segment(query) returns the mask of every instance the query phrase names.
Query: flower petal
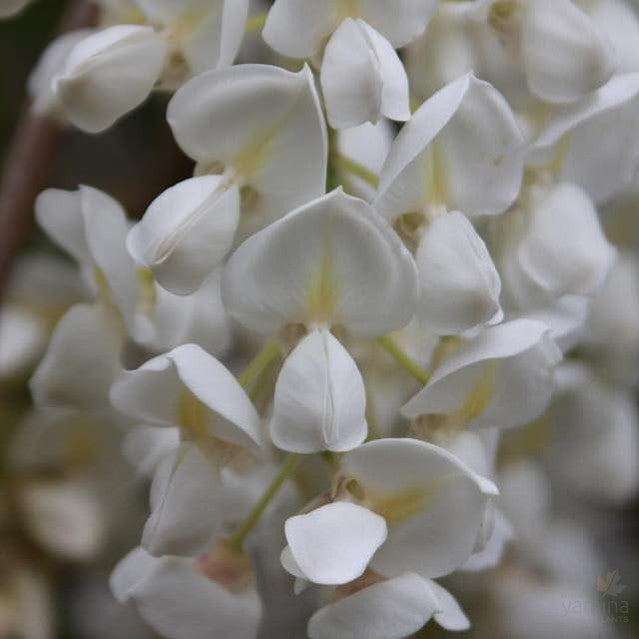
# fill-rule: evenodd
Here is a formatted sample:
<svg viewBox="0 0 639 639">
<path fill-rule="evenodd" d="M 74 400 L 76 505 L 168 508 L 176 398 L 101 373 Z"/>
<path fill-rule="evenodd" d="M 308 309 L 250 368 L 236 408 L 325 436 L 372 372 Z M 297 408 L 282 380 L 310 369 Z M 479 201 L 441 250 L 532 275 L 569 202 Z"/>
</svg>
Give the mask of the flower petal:
<svg viewBox="0 0 639 639">
<path fill-rule="evenodd" d="M 151 513 L 144 527 L 141 545 L 153 556 L 172 555 L 193 556 L 205 551 L 213 539 L 220 522 L 223 498 L 219 473 L 194 444 L 185 442 L 170 455 L 164 458 L 156 470 L 150 492 Z"/>
<path fill-rule="evenodd" d="M 389 577 L 411 570 L 427 577 L 437 577 L 450 573 L 464 563 L 472 553 L 489 498 L 498 492 L 492 482 L 478 475 L 446 450 L 417 440 L 404 438 L 379 440 L 366 443 L 343 456 L 341 468 L 345 476 L 355 480 L 362 495 L 361 503 L 384 517 L 389 525 L 388 538 L 372 559 L 371 564 L 373 569 Z"/>
<path fill-rule="evenodd" d="M 456 414 L 468 421 L 468 425 L 475 428 L 488 427 L 506 428 L 527 423 L 542 413 L 549 401 L 554 388 L 553 368 L 561 358 L 561 352 L 549 336 L 549 327 L 535 320 L 518 319 L 486 329 L 460 347 L 435 371 L 428 384 L 401 408 L 402 415 L 411 419 L 420 415 L 441 414 Z"/>
<path fill-rule="evenodd" d="M 421 212 L 429 205 L 438 204 L 472 215 L 483 215 L 500 213 L 510 206 L 518 194 L 523 170 L 523 137 L 507 102 L 489 83 L 477 79 L 471 74 L 466 74 L 440 90 L 420 107 L 396 138 L 380 177 L 379 195 L 374 205 L 391 221 L 405 213 Z"/>
<path fill-rule="evenodd" d="M 329 585 L 345 584 L 361 576 L 364 572 L 372 556 L 386 538 L 387 532 L 386 523 L 383 518 L 360 506 L 344 502 L 336 502 L 316 509 L 307 514 L 290 517 L 285 524 L 285 534 L 293 558 L 305 578 L 315 583 Z"/>
<path fill-rule="evenodd" d="M 436 582 L 432 580 L 426 580 L 437 602 L 437 609 L 433 616 L 436 622 L 443 628 L 450 631 L 462 631 L 470 628 L 470 622 L 454 597 L 444 588 Z"/>
<path fill-rule="evenodd" d="M 184 295 L 192 293 L 199 288 L 204 280 L 223 259 L 231 247 L 239 221 L 239 208 L 240 204 L 238 187 L 223 176 L 203 176 L 188 179 L 168 189 L 152 202 L 141 221 L 130 230 L 127 239 L 127 247 L 132 256 L 140 263 L 152 269 L 159 283 L 170 292 Z"/>
<path fill-rule="evenodd" d="M 501 282 L 486 246 L 466 217 L 456 211 L 440 215 L 428 226 L 423 235 L 416 256 L 420 287 L 420 300 L 417 317 L 435 332 L 441 334 L 458 334 L 482 324 L 501 321 L 503 314 L 499 301 Z"/>
<path fill-rule="evenodd" d="M 368 121 L 376 123 L 383 114 L 391 119 L 407 121 L 410 117 L 408 83 L 405 70 L 396 52 L 384 37 L 363 21 L 350 19 L 345 20 L 335 32 L 326 46 L 321 69 L 321 81 L 329 122 L 333 128 L 344 128 L 356 126 Z"/>
<path fill-rule="evenodd" d="M 52 334 L 48 349 L 29 383 L 34 402 L 37 406 L 82 409 L 90 412 L 109 409 L 109 389 L 121 367 L 119 360 L 123 337 L 118 329 L 117 322 L 102 307 L 79 304 L 72 307 L 63 317 Z"/>
<path fill-rule="evenodd" d="M 368 431 L 365 416 L 366 394 L 361 374 L 349 353 L 329 331 L 323 329 L 314 331 L 304 338 L 287 358 L 277 380 L 275 391 L 273 414 L 270 429 L 273 442 L 280 449 L 301 453 L 311 453 L 326 450 L 339 452 L 355 448 L 365 440 Z"/>
<path fill-rule="evenodd" d="M 178 90 L 169 104 L 167 117 L 179 146 L 200 164 L 202 170 L 206 172 L 220 163 L 233 169 L 237 183 L 255 191 L 251 211 L 270 221 L 277 219 L 290 210 L 324 193 L 326 180 L 327 140 L 325 125 L 312 75 L 308 67 L 296 74 L 277 67 L 264 65 L 238 65 L 228 69 L 207 72 L 189 81 Z"/>
<path fill-rule="evenodd" d="M 150 26 L 116 25 L 90 35 L 75 46 L 68 57 L 63 72 L 54 79 L 54 90 L 71 122 L 87 132 L 96 133 L 108 128 L 118 119 L 142 103 L 149 95 L 163 68 L 167 51 L 167 44 Z"/>
<path fill-rule="evenodd" d="M 302 207 L 248 239 L 232 255 L 225 269 L 222 284 L 222 295 L 229 314 L 249 329 L 265 334 L 272 333 L 289 323 L 323 323 L 342 324 L 354 333 L 364 336 L 375 336 L 404 326 L 412 318 L 417 293 L 416 268 L 412 257 L 391 228 L 363 201 L 346 195 L 339 189 Z"/>
<path fill-rule="evenodd" d="M 310 639 L 397 639 L 409 637 L 427 623 L 436 609 L 437 603 L 434 599 L 432 590 L 426 580 L 413 573 L 409 572 L 400 576 L 365 588 L 356 593 L 320 609 L 311 618 L 308 625 L 308 632 Z"/>
<path fill-rule="evenodd" d="M 196 569 L 192 559 L 174 557 L 152 558 L 140 549 L 136 549 L 120 562 L 111 577 L 111 586 L 119 600 L 133 601 L 143 619 L 160 634 L 175 639 L 206 639 L 228 637 L 235 639 L 255 639 L 262 614 L 261 602 L 254 588 L 245 589 L 239 593 L 232 593 Z"/>
<path fill-rule="evenodd" d="M 575 101 L 606 83 L 615 70 L 615 62 L 611 45 L 604 38 L 591 19 L 570 0 L 536 0 L 527 4 L 524 16 L 521 41 L 523 64 L 528 85 L 532 93 L 544 100 L 558 103 Z"/>
<path fill-rule="evenodd" d="M 136 370 L 126 371 L 111 389 L 111 402 L 122 413 L 151 425 L 164 426 L 184 426 L 183 418 L 185 392 L 202 404 L 193 407 L 209 435 L 227 442 L 255 449 L 260 443 L 259 417 L 248 397 L 233 375 L 216 359 L 194 344 L 186 344 L 148 361 Z"/>
</svg>

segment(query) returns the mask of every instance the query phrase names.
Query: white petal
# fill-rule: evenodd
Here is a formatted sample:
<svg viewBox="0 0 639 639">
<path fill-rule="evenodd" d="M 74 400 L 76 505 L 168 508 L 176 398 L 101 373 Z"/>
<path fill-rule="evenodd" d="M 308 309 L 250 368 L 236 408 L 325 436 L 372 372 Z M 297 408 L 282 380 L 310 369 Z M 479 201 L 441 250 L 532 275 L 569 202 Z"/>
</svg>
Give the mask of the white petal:
<svg viewBox="0 0 639 639">
<path fill-rule="evenodd" d="M 391 119 L 406 120 L 410 119 L 408 81 L 402 64 L 394 49 L 378 32 L 361 20 L 346 19 L 337 29 L 326 46 L 321 69 L 321 82 L 330 125 L 336 128 L 345 128 L 359 125 L 367 121 L 376 123 L 383 114 Z"/>
<path fill-rule="evenodd" d="M 101 306 L 75 305 L 63 316 L 53 333 L 46 353 L 35 372 L 29 384 L 34 401 L 38 406 L 76 408 L 89 411 L 104 410 L 108 408 L 109 389 L 121 367 L 119 359 L 123 340 L 116 322 Z"/>
<path fill-rule="evenodd" d="M 8 378 L 31 371 L 47 345 L 49 337 L 49 324 L 36 313 L 17 304 L 5 304 L 0 311 L 0 378 Z"/>
<path fill-rule="evenodd" d="M 365 440 L 368 430 L 365 417 L 366 393 L 363 380 L 356 364 L 348 352 L 330 332 L 324 329 L 314 331 L 303 339 L 286 359 L 276 384 L 272 419 L 270 429 L 273 442 L 280 449 L 301 453 L 311 453 L 326 450 L 337 452 L 349 450 L 358 446 Z"/>
<path fill-rule="evenodd" d="M 587 193 L 575 185 L 566 182 L 556 186 L 530 210 L 528 225 L 525 234 L 514 251 L 512 262 L 505 267 L 506 277 L 511 276 L 511 294 L 517 298 L 522 296 L 529 301 L 540 298 L 547 303 L 566 295 L 590 295 L 601 287 L 615 258 L 616 252 L 605 237 L 596 211 Z M 565 232 L 570 234 L 570 242 L 565 242 Z"/>
<path fill-rule="evenodd" d="M 639 161 L 639 137 L 635 134 L 639 126 L 639 110 L 637 106 L 639 91 L 639 72 L 614 77 L 605 85 L 589 97 L 573 105 L 563 108 L 540 135 L 535 144 L 536 149 L 548 149 L 563 139 L 561 148 L 557 148 L 558 157 L 562 158 L 559 176 L 560 180 L 577 183 L 587 191 L 596 203 L 605 202 L 633 180 Z"/>
<path fill-rule="evenodd" d="M 459 570 L 473 572 L 483 571 L 497 566 L 502 559 L 507 545 L 514 539 L 514 532 L 512 526 L 502 513 L 496 507 L 494 510 L 495 517 L 493 531 L 486 545 L 481 551 L 474 553 L 464 565 Z"/>
<path fill-rule="evenodd" d="M 561 358 L 561 352 L 549 336 L 549 327 L 535 320 L 519 319 L 486 329 L 458 349 L 435 371 L 428 384 L 401 408 L 402 415 L 409 418 L 430 414 L 460 413 L 468 419 L 471 427 L 493 427 L 504 428 L 525 424 L 541 414 L 549 402 L 554 386 L 553 368 Z"/>
<path fill-rule="evenodd" d="M 87 132 L 96 133 L 108 128 L 118 119 L 142 103 L 150 93 L 163 68 L 168 45 L 148 26 L 116 25 L 91 35 L 77 44 L 70 53 L 63 72 L 54 79 L 54 90 L 71 122 Z"/>
<path fill-rule="evenodd" d="M 326 322 L 343 325 L 358 335 L 375 336 L 404 326 L 412 318 L 417 292 L 416 269 L 413 259 L 391 228 L 363 201 L 346 195 L 339 189 L 299 209 L 246 240 L 229 259 L 223 276 L 222 295 L 229 314 L 249 329 L 262 333 L 272 333 L 289 323 L 315 323 Z"/>
<path fill-rule="evenodd" d="M 262 33 L 264 39 L 269 46 L 282 55 L 294 58 L 310 58 L 319 52 L 323 44 L 323 40 L 337 27 L 339 21 L 337 8 L 338 0 L 329 0 L 307 3 L 296 0 L 276 0 L 269 11 L 266 24 Z"/>
<path fill-rule="evenodd" d="M 172 639 L 223 639 L 229 637 L 236 639 L 255 639 L 261 617 L 261 602 L 255 590 L 250 588 L 237 594 L 233 594 L 197 570 L 190 559 L 171 557 L 156 559 L 148 557 L 138 551 L 134 551 L 119 564 L 111 578 L 111 586 L 119 599 L 132 600 L 144 620 L 159 633 Z"/>
<path fill-rule="evenodd" d="M 135 468 L 137 472 L 144 476 L 152 477 L 159 463 L 166 457 L 170 455 L 179 447 L 180 441 L 179 429 L 139 426 L 134 428 L 124 436 L 122 448 L 123 455 L 130 464 Z"/>
<path fill-rule="evenodd" d="M 188 0 L 184 2 L 175 2 L 171 0 L 138 0 L 138 4 L 152 23 L 159 22 L 165 26 L 176 49 L 184 55 L 191 73 L 196 74 L 214 68 L 222 68 L 231 65 L 241 45 L 249 4 L 249 0 Z"/>
<path fill-rule="evenodd" d="M 132 256 L 140 263 L 152 269 L 159 283 L 169 291 L 184 295 L 192 293 L 199 288 L 204 280 L 224 258 L 231 247 L 239 221 L 239 208 L 240 204 L 238 187 L 223 176 L 203 176 L 188 179 L 168 189 L 152 202 L 141 221 L 131 229 L 127 238 L 127 247 Z"/>
<path fill-rule="evenodd" d="M 371 567 L 385 576 L 396 576 L 409 569 L 427 577 L 436 577 L 450 573 L 464 563 L 472 553 L 488 499 L 498 491 L 492 482 L 476 474 L 450 453 L 436 446 L 412 439 L 384 439 L 367 443 L 348 453 L 342 458 L 342 472 L 355 480 L 363 493 L 361 503 L 386 518 L 389 525 L 388 538 L 372 559 Z"/>
<path fill-rule="evenodd" d="M 277 219 L 290 210 L 324 193 L 326 180 L 327 142 L 325 126 L 311 71 L 306 67 L 298 73 L 292 73 L 281 68 L 263 65 L 238 65 L 229 69 L 207 72 L 188 82 L 176 92 L 168 107 L 167 118 L 179 145 L 206 170 L 219 163 L 233 168 L 238 184 L 252 188 L 255 193 L 252 212 L 271 220 Z"/>
<path fill-rule="evenodd" d="M 91 492 L 88 486 L 70 481 L 49 482 L 31 481 L 21 489 L 18 496 L 28 530 L 38 543 L 54 553 L 66 559 L 77 561 L 84 561 L 94 558 L 104 540 L 105 527 L 103 514 L 100 509 L 97 495 Z"/>
<path fill-rule="evenodd" d="M 151 513 L 144 527 L 141 545 L 154 556 L 171 555 L 193 556 L 205 551 L 213 539 L 221 520 L 222 490 L 219 472 L 194 444 L 183 443 L 174 453 L 164 458 L 156 470 L 150 493 Z"/>
<path fill-rule="evenodd" d="M 423 235 L 416 256 L 416 260 L 419 272 L 420 298 L 418 317 L 436 333 L 445 334 L 460 333 L 485 323 L 494 323 L 500 321 L 503 315 L 499 301 L 501 282 L 486 246 L 466 217 L 456 211 L 439 216 L 428 226 Z"/>
<path fill-rule="evenodd" d="M 322 608 L 311 617 L 308 626 L 308 632 L 310 639 L 396 639 L 403 639 L 418 631 L 432 617 L 437 605 L 428 582 L 417 575 L 409 572 L 401 576 L 367 587 L 356 593 Z"/>
<path fill-rule="evenodd" d="M 65 33 L 54 39 L 47 47 L 41 55 L 36 66 L 29 76 L 27 84 L 32 101 L 31 110 L 38 115 L 57 115 L 60 108 L 57 98 L 52 89 L 52 79 L 61 72 L 68 56 L 73 47 L 93 32 L 89 29 L 81 29 Z"/>
<path fill-rule="evenodd" d="M 599 32 L 590 18 L 569 0 L 536 0 L 527 4 L 523 22 L 521 42 L 524 69 L 529 88 L 538 97 L 549 102 L 568 102 L 576 100 L 606 83 L 614 72 L 616 62 L 610 45 Z"/>
<path fill-rule="evenodd" d="M 446 86 L 424 103 L 402 129 L 395 141 L 380 177 L 379 195 L 375 205 L 387 218 L 393 220 L 403 214 L 421 211 L 431 204 L 443 204 L 449 209 L 457 209 L 473 215 L 495 214 L 504 211 L 514 200 L 519 192 L 523 165 L 523 137 L 507 102 L 491 85 L 467 74 Z"/>
<path fill-rule="evenodd" d="M 347 502 L 336 502 L 321 507 L 307 514 L 290 517 L 285 524 L 285 533 L 293 559 L 305 578 L 315 583 L 329 585 L 337 585 L 347 583 L 361 576 L 365 571 L 372 556 L 386 538 L 387 530 L 384 519 L 365 508 Z"/>
<path fill-rule="evenodd" d="M 426 580 L 437 602 L 437 609 L 433 616 L 436 622 L 445 629 L 451 631 L 462 631 L 470 628 L 470 622 L 454 597 L 443 587 L 434 581 L 430 580 Z"/>
<path fill-rule="evenodd" d="M 116 408 L 129 416 L 151 425 L 166 426 L 184 426 L 181 422 L 182 401 L 185 393 L 191 393 L 203 406 L 204 412 L 201 416 L 207 431 L 210 435 L 228 442 L 254 449 L 260 441 L 259 416 L 242 388 L 230 372 L 216 359 L 194 344 L 187 344 L 150 360 L 136 370 L 126 372 L 111 388 L 111 400 Z"/>
</svg>

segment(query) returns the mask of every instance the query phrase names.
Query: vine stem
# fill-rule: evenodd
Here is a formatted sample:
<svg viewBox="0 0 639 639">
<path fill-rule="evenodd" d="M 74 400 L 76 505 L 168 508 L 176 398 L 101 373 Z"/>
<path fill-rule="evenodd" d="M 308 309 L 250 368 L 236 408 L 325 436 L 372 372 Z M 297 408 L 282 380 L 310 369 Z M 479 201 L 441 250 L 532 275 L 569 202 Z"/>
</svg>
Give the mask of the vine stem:
<svg viewBox="0 0 639 639">
<path fill-rule="evenodd" d="M 277 356 L 281 353 L 279 344 L 276 338 L 271 338 L 266 342 L 246 367 L 239 377 L 239 383 L 247 390 L 254 384 Z"/>
<path fill-rule="evenodd" d="M 64 125 L 52 119 L 31 114 L 28 102 L 24 106 L 12 139 L 8 146 L 5 154 L 4 167 L 0 180 L 0 298 L 6 286 L 14 260 L 21 246 L 31 231 L 33 216 L 33 205 L 36 196 L 46 183 L 52 161 L 64 135 Z M 93 25 L 97 19 L 98 7 L 92 3 L 80 0 L 70 4 L 61 18 L 57 32 L 62 33 Z"/>
<path fill-rule="evenodd" d="M 233 550 L 241 552 L 246 538 L 262 516 L 267 507 L 278 493 L 281 488 L 300 462 L 302 455 L 297 453 L 288 454 L 278 472 L 255 505 L 247 516 L 230 537 L 226 541 L 226 545 Z"/>
<path fill-rule="evenodd" d="M 430 377 L 429 373 L 420 367 L 413 359 L 409 357 L 393 339 L 388 335 L 376 338 L 376 342 L 390 354 L 394 358 L 397 363 L 423 385 L 427 384 Z"/>
</svg>

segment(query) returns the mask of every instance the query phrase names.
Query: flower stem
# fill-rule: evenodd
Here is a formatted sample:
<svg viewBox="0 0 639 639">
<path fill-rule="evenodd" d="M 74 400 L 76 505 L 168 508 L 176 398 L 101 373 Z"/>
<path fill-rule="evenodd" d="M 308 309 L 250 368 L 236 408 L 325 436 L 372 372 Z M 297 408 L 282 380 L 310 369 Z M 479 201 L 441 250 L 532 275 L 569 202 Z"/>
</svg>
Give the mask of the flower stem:
<svg viewBox="0 0 639 639">
<path fill-rule="evenodd" d="M 227 546 L 239 552 L 242 550 L 243 543 L 248 535 L 258 522 L 267 507 L 277 494 L 287 479 L 296 468 L 301 459 L 301 454 L 293 453 L 289 453 L 280 469 L 258 501 L 244 520 L 226 541 Z"/>
<path fill-rule="evenodd" d="M 242 386 L 247 389 L 253 385 L 272 362 L 280 353 L 280 347 L 276 338 L 271 338 L 266 342 L 244 370 L 240 376 L 239 381 Z"/>
<path fill-rule="evenodd" d="M 402 367 L 423 385 L 428 383 L 430 375 L 417 364 L 413 359 L 409 357 L 393 339 L 388 335 L 376 338 L 376 342 L 390 354 L 401 367 Z"/>
<path fill-rule="evenodd" d="M 339 170 L 344 171 L 360 178 L 374 188 L 377 188 L 379 184 L 379 179 L 377 175 L 358 162 L 336 152 L 333 159 L 336 169 Z"/>
</svg>

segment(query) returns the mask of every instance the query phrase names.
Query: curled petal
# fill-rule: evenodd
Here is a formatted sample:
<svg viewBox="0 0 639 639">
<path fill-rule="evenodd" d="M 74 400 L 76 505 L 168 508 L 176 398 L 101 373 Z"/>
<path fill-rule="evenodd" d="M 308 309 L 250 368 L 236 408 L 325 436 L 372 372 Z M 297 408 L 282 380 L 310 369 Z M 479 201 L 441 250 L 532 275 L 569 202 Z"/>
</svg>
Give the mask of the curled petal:
<svg viewBox="0 0 639 639">
<path fill-rule="evenodd" d="M 411 256 L 392 229 L 363 201 L 346 195 L 339 189 L 298 209 L 245 241 L 230 258 L 223 275 L 222 295 L 229 314 L 249 329 L 262 333 L 272 333 L 289 323 L 340 324 L 359 335 L 372 337 L 403 326 L 412 318 L 417 294 L 416 267 Z"/>
<path fill-rule="evenodd" d="M 356 126 L 368 121 L 377 123 L 382 115 L 395 120 L 404 121 L 410 119 L 408 80 L 398 55 L 387 40 L 362 20 L 347 19 L 337 29 L 326 46 L 321 71 L 321 81 L 329 122 L 335 128 L 344 128 Z"/>
<path fill-rule="evenodd" d="M 128 234 L 127 247 L 132 256 L 140 263 L 152 269 L 159 283 L 173 293 L 185 295 L 193 292 L 199 288 L 204 280 L 223 259 L 231 247 L 239 221 L 239 192 L 237 186 L 223 176 L 202 176 L 186 180 L 170 188 L 153 201 L 142 219 Z"/>
<path fill-rule="evenodd" d="M 361 576 L 364 572 L 372 556 L 386 538 L 387 532 L 386 524 L 383 518 L 367 509 L 350 503 L 336 502 L 321 507 L 307 514 L 292 517 L 287 520 L 285 526 L 286 537 L 294 564 L 293 574 L 318 584 L 333 585 L 345 584 Z"/>
<path fill-rule="evenodd" d="M 423 235 L 416 256 L 420 287 L 420 300 L 417 317 L 438 334 L 460 333 L 482 324 L 500 322 L 503 316 L 499 300 L 501 281 L 486 246 L 466 217 L 456 211 L 439 216 L 428 226 Z"/>
<path fill-rule="evenodd" d="M 429 205 L 438 204 L 474 215 L 499 214 L 512 204 L 519 192 L 523 168 L 523 137 L 508 104 L 501 94 L 488 83 L 477 79 L 471 74 L 466 74 L 440 90 L 421 106 L 397 136 L 380 177 L 379 193 L 375 206 L 391 221 L 406 213 L 422 212 Z"/>
<path fill-rule="evenodd" d="M 486 329 L 465 343 L 438 367 L 427 385 L 403 406 L 401 412 L 405 417 L 414 418 L 420 415 L 450 415 L 462 420 L 471 427 L 491 427 L 506 428 L 527 423 L 542 413 L 550 400 L 554 387 L 554 367 L 561 359 L 561 352 L 549 335 L 550 328 L 541 322 L 528 319 L 518 319 Z"/>
<path fill-rule="evenodd" d="M 150 360 L 137 369 L 125 372 L 115 383 L 111 390 L 111 400 L 114 406 L 123 413 L 150 425 L 167 426 L 180 426 L 196 436 L 206 434 L 230 443 L 254 449 L 260 443 L 259 417 L 249 398 L 232 374 L 216 359 L 194 344 L 187 344 Z"/>
<path fill-rule="evenodd" d="M 149 26 L 117 25 L 92 34 L 77 44 L 68 56 L 64 70 L 54 80 L 54 91 L 72 123 L 89 133 L 97 133 L 109 127 L 117 120 L 143 102 L 151 92 L 163 69 L 167 51 L 167 43 Z"/>
</svg>

